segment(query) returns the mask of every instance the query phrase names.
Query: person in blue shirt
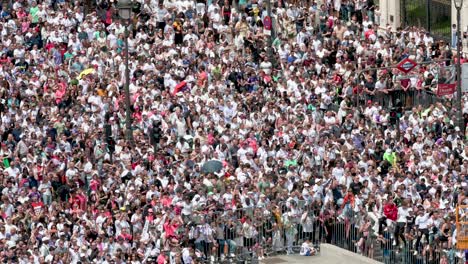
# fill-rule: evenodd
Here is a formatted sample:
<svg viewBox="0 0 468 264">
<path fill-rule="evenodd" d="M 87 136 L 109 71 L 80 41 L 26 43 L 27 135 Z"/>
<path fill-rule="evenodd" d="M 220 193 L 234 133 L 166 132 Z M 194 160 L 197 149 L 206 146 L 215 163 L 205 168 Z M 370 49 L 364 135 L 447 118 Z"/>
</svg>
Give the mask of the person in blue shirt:
<svg viewBox="0 0 468 264">
<path fill-rule="evenodd" d="M 10 18 L 10 14 L 6 8 L 1 8 L 0 15 L 0 19 L 8 19 Z"/>
</svg>

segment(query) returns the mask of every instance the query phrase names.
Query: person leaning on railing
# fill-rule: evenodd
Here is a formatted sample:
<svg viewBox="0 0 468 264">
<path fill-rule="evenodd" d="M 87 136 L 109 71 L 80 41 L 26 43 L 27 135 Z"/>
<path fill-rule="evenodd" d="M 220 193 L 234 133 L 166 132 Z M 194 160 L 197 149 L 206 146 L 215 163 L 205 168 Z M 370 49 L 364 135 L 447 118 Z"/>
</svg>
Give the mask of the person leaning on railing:
<svg viewBox="0 0 468 264">
<path fill-rule="evenodd" d="M 250 218 L 248 217 L 246 217 L 244 222 L 242 226 L 243 246 L 250 252 L 255 243 L 255 237 L 257 233 L 255 232 L 257 232 Z"/>
<path fill-rule="evenodd" d="M 416 250 L 418 250 L 419 249 L 421 245 L 420 244 L 423 237 L 424 237 L 425 241 L 429 242 L 429 229 L 432 225 L 432 221 L 431 217 L 433 213 L 432 211 L 428 213 L 427 211 L 426 213 L 424 209 L 421 205 L 418 209 L 418 215 L 415 220 L 415 225 L 418 229 L 418 234 L 415 246 Z"/>
<path fill-rule="evenodd" d="M 228 256 L 233 257 L 236 251 L 236 245 L 235 241 L 236 235 L 236 227 L 232 219 L 229 219 L 224 227 L 224 238 L 225 238 L 223 251 L 225 256 L 230 255 Z"/>
<path fill-rule="evenodd" d="M 343 200 L 343 203 L 341 207 L 342 213 L 339 217 L 341 219 L 348 218 L 352 215 L 352 211 L 354 207 L 355 203 L 355 196 L 352 188 L 349 188 Z"/>
<path fill-rule="evenodd" d="M 302 214 L 301 219 L 302 233 L 303 231 L 302 237 L 305 239 L 313 241 L 312 239 L 313 237 L 312 233 L 314 232 L 314 226 L 315 216 L 314 216 L 312 211 L 309 211 L 307 210 Z"/>
<path fill-rule="evenodd" d="M 202 253 L 202 258 L 207 260 L 208 256 L 212 256 L 213 257 L 212 253 L 213 245 L 214 240 L 213 235 L 214 230 L 213 229 L 206 221 L 204 218 L 202 218 L 199 225 L 197 225 L 195 233 L 195 246 L 197 250 L 201 253 Z"/>
<path fill-rule="evenodd" d="M 358 252 L 363 252 L 364 249 L 369 250 L 370 250 L 372 240 L 370 236 L 371 236 L 372 223 L 371 219 L 367 216 L 364 216 L 362 223 L 359 227 L 359 233 L 360 237 L 357 243 L 355 244 Z"/>
<path fill-rule="evenodd" d="M 450 217 L 446 216 L 448 217 L 444 217 L 442 226 L 441 227 L 437 235 L 437 238 L 436 238 L 442 248 L 448 248 L 448 249 L 452 247 L 452 243 L 451 239 L 453 228 L 451 225 L 450 221 Z"/>
<path fill-rule="evenodd" d="M 283 219 L 285 231 L 286 239 L 286 247 L 287 253 L 288 255 L 293 253 L 293 244 L 296 238 L 298 231 L 296 227 L 296 224 L 293 222 L 292 215 L 290 212 L 283 214 Z"/>
<path fill-rule="evenodd" d="M 324 206 L 324 208 L 319 217 L 320 224 L 319 229 L 319 240 L 323 239 L 322 238 L 322 235 L 325 235 L 325 240 L 327 243 L 331 243 L 334 233 L 334 229 L 333 227 L 336 222 L 336 220 L 337 212 L 333 203 L 333 201 L 330 201 L 329 203 Z"/>
<path fill-rule="evenodd" d="M 401 203 L 401 207 L 398 208 L 398 217 L 396 221 L 396 226 L 394 236 L 395 241 L 394 239 L 393 245 L 397 247 L 400 245 L 400 237 L 403 242 L 404 242 L 405 246 L 407 242 L 404 235 L 404 231 L 407 224 L 407 217 L 409 217 L 409 211 L 412 209 L 408 207 L 408 200 L 407 202 L 406 200 Z"/>
</svg>

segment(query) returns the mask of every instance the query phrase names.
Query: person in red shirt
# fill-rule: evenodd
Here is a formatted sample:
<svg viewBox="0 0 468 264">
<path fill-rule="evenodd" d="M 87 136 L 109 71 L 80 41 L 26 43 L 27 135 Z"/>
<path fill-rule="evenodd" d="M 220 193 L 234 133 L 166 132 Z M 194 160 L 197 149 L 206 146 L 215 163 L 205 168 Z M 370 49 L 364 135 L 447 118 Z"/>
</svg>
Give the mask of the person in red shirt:
<svg viewBox="0 0 468 264">
<path fill-rule="evenodd" d="M 23 7 L 19 7 L 17 12 L 16 13 L 17 17 L 20 19 L 27 17 L 29 15 L 26 12 Z"/>
<path fill-rule="evenodd" d="M 178 216 L 176 217 L 170 217 L 166 218 L 166 222 L 163 224 L 163 228 L 165 233 L 164 240 L 164 245 L 169 247 L 173 247 L 173 246 L 178 244 L 179 243 L 177 231 L 178 227 L 182 225 L 183 223 L 182 219 Z"/>
<path fill-rule="evenodd" d="M 164 255 L 164 253 L 160 253 L 160 254 L 157 259 L 157 263 L 160 264 L 164 264 L 166 263 L 166 259 Z"/>
<path fill-rule="evenodd" d="M 342 209 L 343 210 L 341 215 L 339 216 L 345 220 L 346 237 L 347 236 L 349 236 L 351 227 L 349 219 L 352 218 L 353 214 L 353 209 L 355 205 L 355 197 L 351 187 L 350 189 L 349 187 L 348 191 L 343 200 Z"/>
<path fill-rule="evenodd" d="M 100 180 L 99 180 L 97 175 L 95 173 L 92 178 L 90 182 L 89 186 L 92 191 L 97 191 L 99 189 L 100 185 Z"/>
<path fill-rule="evenodd" d="M 348 191 L 343 200 L 342 209 L 345 211 L 350 209 L 351 211 L 354 206 L 355 202 L 355 198 L 351 188 L 349 188 Z"/>
<path fill-rule="evenodd" d="M 386 218 L 390 220 L 395 221 L 397 220 L 398 209 L 396 205 L 394 204 L 392 200 L 389 200 L 384 206 L 384 214 Z"/>
<path fill-rule="evenodd" d="M 133 237 L 132 236 L 129 231 L 128 228 L 123 228 L 122 232 L 117 236 L 117 239 L 122 239 L 124 241 L 131 242 Z"/>
<path fill-rule="evenodd" d="M 204 87 L 206 84 L 208 79 L 208 75 L 206 71 L 204 66 L 200 66 L 200 71 L 198 75 L 197 82 L 198 87 Z"/>
<path fill-rule="evenodd" d="M 11 61 L 9 57 L 8 58 L 7 53 L 3 53 L 0 57 L 0 64 L 2 65 L 9 64 Z"/>
<path fill-rule="evenodd" d="M 82 211 L 86 211 L 87 197 L 85 193 L 84 193 L 82 189 L 79 189 L 76 196 L 77 197 L 79 206 Z"/>
<path fill-rule="evenodd" d="M 85 211 L 86 209 L 86 204 L 87 200 L 86 196 L 81 189 L 76 192 L 72 192 L 70 197 L 69 202 L 72 208 L 76 208 L 73 206 L 77 205 L 81 209 L 79 210 Z"/>
<path fill-rule="evenodd" d="M 76 204 L 73 204 L 71 211 L 71 213 L 77 216 L 80 216 L 83 212 L 80 208 L 78 203 L 74 203 Z"/>
<path fill-rule="evenodd" d="M 376 36 L 375 35 L 375 34 L 374 30 L 373 30 L 371 25 L 368 25 L 368 27 L 366 31 L 364 33 L 366 41 L 368 38 L 369 40 L 372 35 Z"/>
<path fill-rule="evenodd" d="M 380 236 L 383 232 L 383 226 L 387 227 L 389 225 L 388 221 L 396 221 L 398 212 L 398 209 L 391 198 L 388 198 L 388 194 L 385 194 L 382 198 L 383 210 L 383 214 L 382 218 L 379 219 L 379 223 L 378 232 Z"/>
<path fill-rule="evenodd" d="M 32 196 L 31 207 L 32 207 L 35 214 L 38 215 L 42 214 L 44 210 L 44 206 L 43 202 L 39 200 L 37 196 Z"/>
</svg>

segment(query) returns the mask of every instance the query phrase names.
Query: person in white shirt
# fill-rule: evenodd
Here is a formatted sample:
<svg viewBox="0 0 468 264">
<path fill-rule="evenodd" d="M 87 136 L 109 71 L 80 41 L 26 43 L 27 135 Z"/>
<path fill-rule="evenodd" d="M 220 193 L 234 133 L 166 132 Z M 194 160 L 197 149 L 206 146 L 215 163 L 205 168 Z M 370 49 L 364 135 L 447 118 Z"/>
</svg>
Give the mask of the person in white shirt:
<svg viewBox="0 0 468 264">
<path fill-rule="evenodd" d="M 423 38 L 423 40 L 426 46 L 432 46 L 429 44 L 434 43 L 434 39 L 433 38 L 430 34 L 431 33 L 426 33 L 426 34 Z"/>
<path fill-rule="evenodd" d="M 309 34 L 307 33 L 306 28 L 302 28 L 302 29 L 298 34 L 296 38 L 296 42 L 299 44 L 305 44 L 305 43 L 308 39 L 309 38 Z"/>
<path fill-rule="evenodd" d="M 386 88 L 387 88 L 386 79 L 385 81 L 385 77 L 386 76 L 382 75 L 378 78 L 380 79 L 375 83 L 375 90 L 379 92 L 382 92 L 387 93 Z"/>
<path fill-rule="evenodd" d="M 183 248 L 182 251 L 182 255 L 183 263 L 188 264 L 192 264 L 193 262 L 193 260 L 191 256 L 191 248 Z"/>
<path fill-rule="evenodd" d="M 335 117 L 335 113 L 331 111 L 328 111 L 324 117 L 324 119 L 323 117 L 325 123 L 327 127 L 331 127 L 337 123 L 337 121 Z"/>
<path fill-rule="evenodd" d="M 166 19 L 169 18 L 170 14 L 164 7 L 163 3 L 159 3 L 159 4 L 155 11 L 156 15 L 157 27 L 161 29 L 163 31 L 166 25 Z"/>
<path fill-rule="evenodd" d="M 341 179 L 344 175 L 344 169 L 341 162 L 337 162 L 335 167 L 332 170 L 332 176 L 338 181 L 342 180 Z"/>
<path fill-rule="evenodd" d="M 407 223 L 407 217 L 409 217 L 410 216 L 409 211 L 412 209 L 407 207 L 409 201 L 405 200 L 402 202 L 402 206 L 398 208 L 398 216 L 395 230 L 394 237 L 395 239 L 393 244 L 398 247 L 400 242 L 400 237 L 405 244 L 406 244 L 406 240 L 404 234 L 405 227 Z"/>
<path fill-rule="evenodd" d="M 315 249 L 310 241 L 311 240 L 306 240 L 301 246 L 300 255 L 303 256 L 314 256 L 316 253 L 316 249 Z"/>
<path fill-rule="evenodd" d="M 418 208 L 418 215 L 415 220 L 415 225 L 418 229 L 419 231 L 415 246 L 417 250 L 419 248 L 422 237 L 423 236 L 424 236 L 426 241 L 429 241 L 429 229 L 432 225 L 432 220 L 431 216 L 433 215 L 433 212 L 427 213 L 426 214 L 424 210 L 422 207 Z"/>
<path fill-rule="evenodd" d="M 265 73 L 265 74 L 270 75 L 271 73 L 272 63 L 265 57 L 263 61 L 261 62 L 260 67 Z"/>
</svg>

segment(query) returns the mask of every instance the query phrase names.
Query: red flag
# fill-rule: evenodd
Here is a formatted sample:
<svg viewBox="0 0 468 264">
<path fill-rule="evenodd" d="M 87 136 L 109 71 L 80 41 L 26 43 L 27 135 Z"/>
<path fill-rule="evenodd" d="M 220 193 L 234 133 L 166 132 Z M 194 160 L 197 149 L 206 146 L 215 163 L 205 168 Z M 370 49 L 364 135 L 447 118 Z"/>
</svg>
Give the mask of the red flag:
<svg viewBox="0 0 468 264">
<path fill-rule="evenodd" d="M 451 95 L 454 93 L 455 93 L 456 88 L 456 84 L 438 84 L 437 89 L 437 96 L 440 96 Z"/>
<path fill-rule="evenodd" d="M 185 90 L 187 88 L 187 84 L 186 81 L 184 81 L 180 82 L 180 83 L 176 85 L 174 90 L 173 95 L 175 95 L 179 92 Z"/>
</svg>

